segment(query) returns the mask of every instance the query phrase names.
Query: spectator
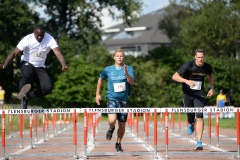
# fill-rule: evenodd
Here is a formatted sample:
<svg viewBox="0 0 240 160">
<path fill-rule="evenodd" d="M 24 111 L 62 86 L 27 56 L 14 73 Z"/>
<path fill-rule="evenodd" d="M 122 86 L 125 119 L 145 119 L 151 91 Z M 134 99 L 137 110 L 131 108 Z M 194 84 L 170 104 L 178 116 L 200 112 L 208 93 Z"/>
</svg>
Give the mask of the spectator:
<svg viewBox="0 0 240 160">
<path fill-rule="evenodd" d="M 4 100 L 5 90 L 2 89 L 2 86 L 0 86 L 0 104 L 4 104 Z"/>
<path fill-rule="evenodd" d="M 224 95 L 222 90 L 220 90 L 218 96 L 217 95 L 216 106 L 219 107 L 225 107 L 226 100 L 226 96 Z M 224 118 L 224 113 L 222 113 L 222 117 Z"/>
</svg>

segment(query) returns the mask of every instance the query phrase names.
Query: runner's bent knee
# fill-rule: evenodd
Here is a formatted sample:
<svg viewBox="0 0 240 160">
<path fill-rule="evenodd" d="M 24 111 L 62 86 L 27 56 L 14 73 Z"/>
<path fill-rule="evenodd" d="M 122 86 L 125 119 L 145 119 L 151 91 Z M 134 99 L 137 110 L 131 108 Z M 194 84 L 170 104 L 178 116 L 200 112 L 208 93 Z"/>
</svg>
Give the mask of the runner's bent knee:
<svg viewBox="0 0 240 160">
<path fill-rule="evenodd" d="M 109 123 L 115 123 L 116 121 L 116 114 L 108 114 L 108 119 Z"/>
<path fill-rule="evenodd" d="M 52 91 L 52 86 L 45 86 L 42 88 L 41 89 L 43 96 L 51 93 Z"/>
</svg>

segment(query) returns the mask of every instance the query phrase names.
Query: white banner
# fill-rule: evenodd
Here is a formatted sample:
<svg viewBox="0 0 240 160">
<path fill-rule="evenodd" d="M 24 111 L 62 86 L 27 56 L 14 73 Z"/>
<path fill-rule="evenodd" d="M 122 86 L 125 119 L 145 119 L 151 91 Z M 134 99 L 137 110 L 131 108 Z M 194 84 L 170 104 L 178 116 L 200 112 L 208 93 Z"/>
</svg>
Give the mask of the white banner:
<svg viewBox="0 0 240 160">
<path fill-rule="evenodd" d="M 88 111 L 86 112 L 89 113 L 153 113 L 155 109 L 156 109 L 157 113 L 163 112 L 164 114 L 167 109 L 168 113 L 214 113 L 219 112 L 228 113 L 237 112 L 237 109 L 240 109 L 240 108 L 228 107 L 219 108 L 215 107 L 205 107 L 203 108 L 71 108 L 53 109 L 14 109 L 4 110 L 0 110 L 0 114 L 2 114 L 2 111 L 5 111 L 5 114 L 29 114 L 56 113 L 74 113 L 74 110 L 76 109 L 76 113 L 84 113 L 84 110 Z"/>
</svg>

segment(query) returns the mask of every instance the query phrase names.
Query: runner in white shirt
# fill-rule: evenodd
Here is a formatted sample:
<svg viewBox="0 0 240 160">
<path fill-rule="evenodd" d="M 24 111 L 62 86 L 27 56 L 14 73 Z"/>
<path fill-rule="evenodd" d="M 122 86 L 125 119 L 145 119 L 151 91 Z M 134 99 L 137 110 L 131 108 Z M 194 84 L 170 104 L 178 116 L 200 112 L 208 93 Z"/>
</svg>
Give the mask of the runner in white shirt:
<svg viewBox="0 0 240 160">
<path fill-rule="evenodd" d="M 55 54 L 59 60 L 62 66 L 62 71 L 66 71 L 70 69 L 67 66 L 64 58 L 55 40 L 52 36 L 47 33 L 45 33 L 45 29 L 43 25 L 36 25 L 33 33 L 26 36 L 22 39 L 14 50 L 7 58 L 4 64 L 0 64 L 0 69 L 5 69 L 10 62 L 21 52 L 23 51 L 23 55 L 21 57 L 21 65 L 20 70 L 21 68 L 22 77 L 20 81 L 19 86 L 20 91 L 17 98 L 22 99 L 22 105 L 23 109 L 27 109 L 27 104 L 29 99 L 44 96 L 52 92 L 52 86 L 50 78 L 47 74 L 44 68 L 45 61 L 48 53 L 52 49 Z M 27 93 L 30 90 L 31 86 L 29 83 L 33 80 L 39 87 L 38 90 Z"/>
</svg>

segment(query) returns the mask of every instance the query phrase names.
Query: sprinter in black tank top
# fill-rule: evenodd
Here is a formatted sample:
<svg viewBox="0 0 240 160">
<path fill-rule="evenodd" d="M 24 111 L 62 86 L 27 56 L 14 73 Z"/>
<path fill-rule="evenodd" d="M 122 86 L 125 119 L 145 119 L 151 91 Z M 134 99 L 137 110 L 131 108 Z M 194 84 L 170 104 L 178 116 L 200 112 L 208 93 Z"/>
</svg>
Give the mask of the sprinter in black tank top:
<svg viewBox="0 0 240 160">
<path fill-rule="evenodd" d="M 182 82 L 182 89 L 184 93 L 183 104 L 184 102 L 184 107 L 199 107 L 203 108 L 204 106 L 205 101 L 204 92 L 204 78 L 208 75 L 209 82 L 211 86 L 211 88 L 207 95 L 207 96 L 211 97 L 213 95 L 214 77 L 213 79 L 212 67 L 211 65 L 204 62 L 205 54 L 204 50 L 202 49 L 197 49 L 195 52 L 195 60 L 192 60 L 187 62 L 179 69 L 177 71 L 173 76 L 172 79 L 178 82 Z M 203 132 L 204 124 L 203 119 L 203 115 L 202 113 L 198 113 L 196 114 L 197 118 L 197 141 L 198 141 L 195 149 L 197 150 L 201 150 L 203 149 L 201 140 Z M 194 130 L 195 118 L 195 113 L 187 113 L 189 125 L 188 128 L 188 134 L 192 134 Z"/>
</svg>

